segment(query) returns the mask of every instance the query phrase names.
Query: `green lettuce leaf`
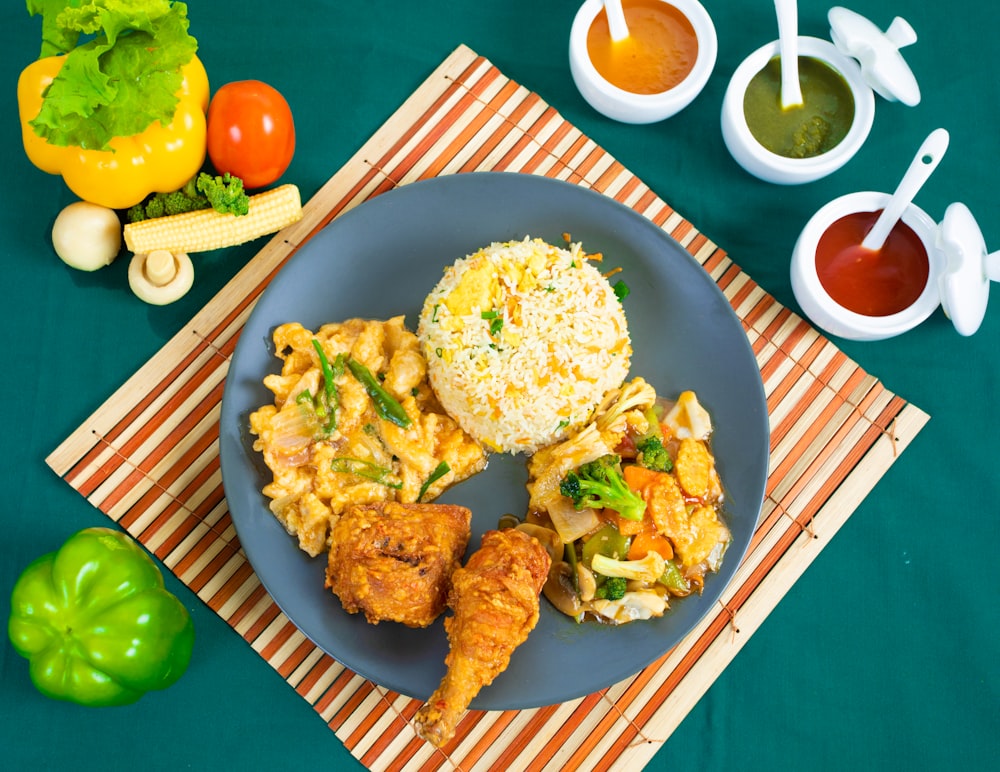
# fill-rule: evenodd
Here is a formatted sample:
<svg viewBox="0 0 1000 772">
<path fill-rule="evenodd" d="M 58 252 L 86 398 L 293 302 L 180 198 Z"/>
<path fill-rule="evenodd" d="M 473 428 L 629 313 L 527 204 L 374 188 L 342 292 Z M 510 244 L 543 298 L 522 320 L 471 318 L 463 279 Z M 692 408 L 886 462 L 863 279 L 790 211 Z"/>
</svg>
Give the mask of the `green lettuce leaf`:
<svg viewBox="0 0 1000 772">
<path fill-rule="evenodd" d="M 80 34 L 78 30 L 68 29 L 60 26 L 57 18 L 60 12 L 66 8 L 79 6 L 84 0 L 27 0 L 27 9 L 30 15 L 42 15 L 42 43 L 39 58 L 67 53 L 76 46 Z"/>
<path fill-rule="evenodd" d="M 36 133 L 52 144 L 106 150 L 112 137 L 139 134 L 157 120 L 165 125 L 172 120 L 178 100 L 175 94 L 182 82 L 181 67 L 188 63 L 197 50 L 197 41 L 188 33 L 187 4 L 161 0 L 36 0 L 28 4 L 29 12 L 43 14 L 43 51 L 66 52 L 63 67 L 45 93 L 42 108 L 31 123 Z"/>
</svg>

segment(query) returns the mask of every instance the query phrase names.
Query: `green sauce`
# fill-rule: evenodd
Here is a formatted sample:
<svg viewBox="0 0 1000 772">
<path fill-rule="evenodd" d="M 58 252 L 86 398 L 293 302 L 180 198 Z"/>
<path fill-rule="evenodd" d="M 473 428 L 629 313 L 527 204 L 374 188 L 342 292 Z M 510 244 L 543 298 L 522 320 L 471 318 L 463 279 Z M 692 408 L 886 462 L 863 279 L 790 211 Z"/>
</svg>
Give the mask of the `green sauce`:
<svg viewBox="0 0 1000 772">
<path fill-rule="evenodd" d="M 808 158 L 827 152 L 841 142 L 847 134 L 854 120 L 855 105 L 849 86 L 841 74 L 819 59 L 799 56 L 799 78 L 804 104 L 786 110 L 781 108 L 780 93 L 780 57 L 774 57 L 750 80 L 744 98 L 744 111 L 748 127 L 757 141 L 771 152 L 790 158 Z"/>
</svg>

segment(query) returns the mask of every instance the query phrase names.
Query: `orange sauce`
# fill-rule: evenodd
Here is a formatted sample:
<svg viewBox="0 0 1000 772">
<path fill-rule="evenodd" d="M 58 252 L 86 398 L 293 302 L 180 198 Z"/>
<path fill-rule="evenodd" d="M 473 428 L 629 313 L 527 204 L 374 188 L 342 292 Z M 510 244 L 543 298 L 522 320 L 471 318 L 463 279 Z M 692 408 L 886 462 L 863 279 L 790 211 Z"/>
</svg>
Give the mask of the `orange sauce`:
<svg viewBox="0 0 1000 772">
<path fill-rule="evenodd" d="M 600 75 L 618 88 L 637 94 L 653 94 L 665 92 L 681 83 L 693 69 L 698 51 L 698 40 L 691 22 L 675 7 L 659 0 L 623 0 L 623 8 L 630 35 L 619 43 L 611 40 L 606 12 L 601 9 L 588 31 L 587 46 L 590 58 Z"/>
<path fill-rule="evenodd" d="M 843 307 L 856 313 L 875 317 L 892 315 L 908 308 L 920 297 L 927 283 L 929 274 L 929 260 L 922 242 L 912 229 L 900 220 L 893 228 L 881 249 L 876 252 L 860 246 L 881 212 L 877 211 L 850 214 L 834 222 L 822 235 L 817 245 L 816 266 L 819 281 L 831 298 Z"/>
</svg>

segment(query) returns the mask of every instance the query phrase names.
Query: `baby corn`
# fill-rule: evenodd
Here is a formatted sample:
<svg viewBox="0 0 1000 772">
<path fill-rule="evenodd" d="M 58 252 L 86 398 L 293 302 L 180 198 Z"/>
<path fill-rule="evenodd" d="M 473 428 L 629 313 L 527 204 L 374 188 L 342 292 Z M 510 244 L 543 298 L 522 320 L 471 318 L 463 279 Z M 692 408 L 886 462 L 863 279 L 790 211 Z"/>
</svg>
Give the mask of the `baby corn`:
<svg viewBox="0 0 1000 772">
<path fill-rule="evenodd" d="M 286 184 L 249 197 L 248 214 L 239 216 L 208 209 L 155 218 L 125 225 L 124 237 L 127 248 L 135 254 L 147 254 L 156 250 L 191 253 L 208 251 L 240 244 L 277 231 L 301 219 L 302 211 L 299 189 L 294 184 Z"/>
</svg>

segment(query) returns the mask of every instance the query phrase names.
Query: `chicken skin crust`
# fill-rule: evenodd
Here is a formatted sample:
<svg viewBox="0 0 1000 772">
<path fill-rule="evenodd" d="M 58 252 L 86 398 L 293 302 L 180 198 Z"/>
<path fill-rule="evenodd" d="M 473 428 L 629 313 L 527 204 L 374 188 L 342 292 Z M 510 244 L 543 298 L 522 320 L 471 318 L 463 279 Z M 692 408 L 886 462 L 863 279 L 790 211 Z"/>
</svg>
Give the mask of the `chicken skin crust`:
<svg viewBox="0 0 1000 772">
<path fill-rule="evenodd" d="M 325 586 L 338 596 L 345 610 L 351 613 L 363 612 L 369 623 L 392 621 L 412 627 L 427 627 L 445 610 L 453 573 L 460 565 L 470 537 L 471 511 L 457 505 L 379 502 L 365 505 L 351 505 L 334 525 L 328 561 Z"/>
<path fill-rule="evenodd" d="M 437 690 L 415 716 L 417 732 L 428 742 L 440 747 L 453 737 L 457 723 L 475 696 L 505 670 L 516 647 L 525 641 L 539 619 L 539 595 L 548 575 L 551 560 L 547 550 L 533 537 L 517 529 L 490 530 L 482 536 L 482 545 L 454 575 L 448 601 L 455 614 L 444 621 L 451 649 L 445 660 L 447 671 Z"/>
</svg>

